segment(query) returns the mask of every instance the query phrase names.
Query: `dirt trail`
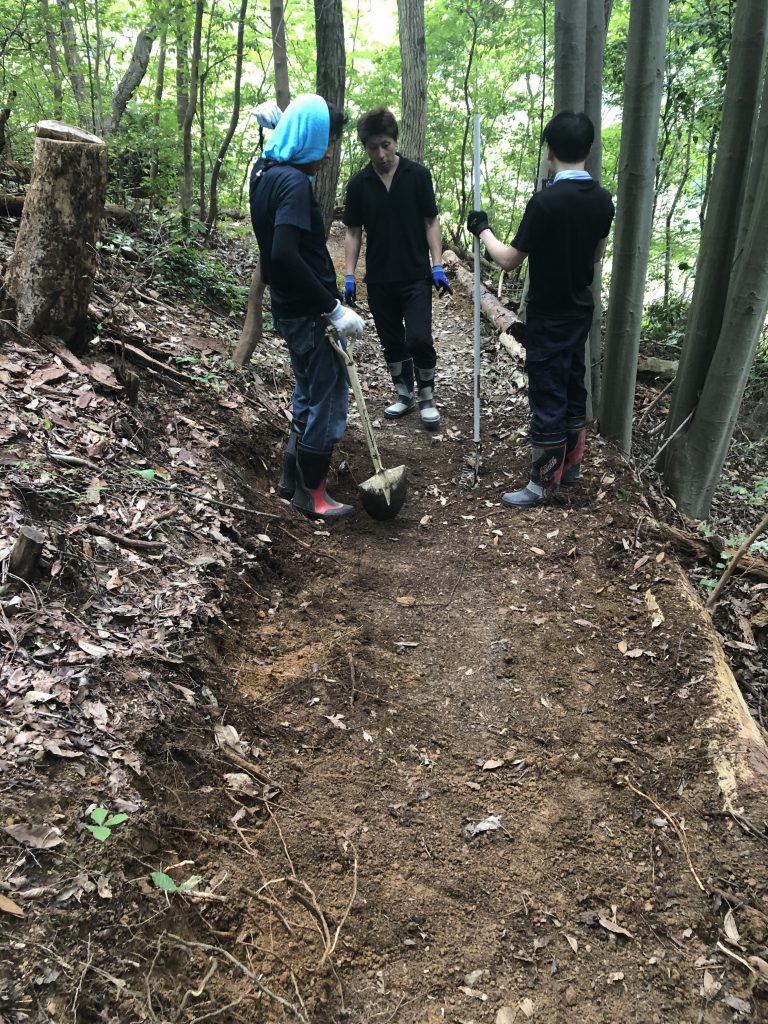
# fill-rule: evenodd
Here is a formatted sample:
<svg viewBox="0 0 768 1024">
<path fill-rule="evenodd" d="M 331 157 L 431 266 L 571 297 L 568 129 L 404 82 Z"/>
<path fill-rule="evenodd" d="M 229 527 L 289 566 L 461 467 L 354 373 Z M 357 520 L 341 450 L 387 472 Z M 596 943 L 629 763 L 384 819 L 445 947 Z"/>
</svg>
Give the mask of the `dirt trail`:
<svg viewBox="0 0 768 1024">
<path fill-rule="evenodd" d="M 5 833 L 0 849 L 0 1021 L 133 1023 L 478 1024 L 709 1024 L 768 1019 L 765 983 L 753 955 L 768 961 L 768 803 L 764 778 L 741 784 L 732 814 L 723 814 L 722 765 L 744 742 L 715 712 L 713 646 L 705 620 L 692 613 L 682 573 L 625 466 L 595 437 L 589 440 L 584 484 L 551 507 L 516 514 L 498 504 L 501 492 L 525 481 L 527 407 L 521 370 L 491 336 L 484 339 L 482 475 L 472 490 L 471 310 L 461 296 L 435 304 L 442 430 L 431 436 L 413 415 L 393 424 L 380 415 L 390 391 L 372 332 L 359 351 L 385 465 L 408 464 L 409 498 L 396 521 L 378 524 L 362 514 L 329 527 L 303 519 L 274 495 L 288 399 L 285 349 L 268 335 L 245 375 L 225 365 L 231 321 L 165 303 L 141 307 L 159 356 L 197 369 L 181 393 L 144 374 L 137 408 L 103 395 L 35 350 L 16 346 L 3 367 L 11 402 L 8 435 L 26 439 L 9 454 L 7 538 L 29 517 L 54 529 L 58 573 L 6 603 L 15 630 L 4 699 L 0 779 Z M 339 455 L 332 493 L 354 502 L 356 482 L 372 472 L 355 414 Z M 124 820 L 102 843 L 88 825 L 97 802 Z M 54 426 L 67 463 L 51 463 L 48 431 Z M 28 380 L 36 381 L 36 417 L 29 416 Z M 104 461 L 99 482 L 82 453 Z M 148 541 L 139 556 L 132 523 Z"/>
<path fill-rule="evenodd" d="M 633 480 L 592 440 L 584 486 L 566 503 L 517 515 L 497 505 L 501 490 L 524 479 L 527 451 L 514 429 L 523 425 L 521 401 L 509 392 L 507 356 L 487 353 L 484 470 L 478 489 L 462 487 L 471 446 L 468 313 L 459 299 L 440 313 L 443 431 L 433 438 L 411 417 L 394 425 L 382 420 L 380 435 L 385 464 L 409 463 L 409 502 L 395 523 L 381 524 L 359 517 L 316 532 L 313 552 L 295 556 L 262 626 L 218 653 L 246 700 L 256 700 L 271 775 L 284 789 L 272 819 L 243 838 L 273 904 L 251 903 L 254 939 L 277 986 L 313 1021 L 408 1022 L 574 1021 L 713 1022 L 762 1018 L 765 1008 L 745 969 L 716 950 L 729 906 L 734 907 L 744 951 L 766 952 L 765 849 L 719 814 L 722 802 L 709 754 L 705 721 L 710 652 L 681 597 L 680 577 L 634 493 Z M 317 924 L 307 900 L 310 889 L 326 912 L 329 934 L 299 941 L 294 913 L 304 914 L 298 929 Z M 343 923 L 325 988 L 316 969 L 337 925 Z M 367 476 L 359 429 L 348 440 L 350 463 Z M 307 886 L 300 908 L 280 878 L 292 873 Z M 497 827 L 469 838 L 466 829 L 493 816 Z M 342 476 L 335 490 L 353 498 L 352 482 Z M 366 379 L 378 376 L 373 347 Z M 691 848 L 689 865 L 673 820 Z M 374 412 L 384 393 L 374 385 Z"/>
</svg>

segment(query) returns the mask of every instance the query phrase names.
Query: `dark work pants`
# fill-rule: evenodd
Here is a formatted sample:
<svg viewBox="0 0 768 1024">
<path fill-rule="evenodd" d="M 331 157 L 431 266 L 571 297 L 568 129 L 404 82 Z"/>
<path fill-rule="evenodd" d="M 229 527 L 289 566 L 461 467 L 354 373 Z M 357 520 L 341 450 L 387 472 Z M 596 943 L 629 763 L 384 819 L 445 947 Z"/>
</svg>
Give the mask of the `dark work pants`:
<svg viewBox="0 0 768 1024">
<path fill-rule="evenodd" d="M 432 339 L 432 281 L 429 277 L 422 280 L 409 282 L 367 283 L 368 303 L 385 356 L 387 363 L 397 363 L 412 357 L 416 366 L 423 369 L 433 369 L 436 364 L 436 354 Z"/>
<path fill-rule="evenodd" d="M 526 323 L 526 368 L 529 386 L 529 404 L 531 413 L 530 436 L 533 445 L 543 446 L 565 442 L 566 428 L 586 424 L 585 347 L 592 321 L 592 314 L 577 318 L 548 318 L 529 312 Z"/>
</svg>

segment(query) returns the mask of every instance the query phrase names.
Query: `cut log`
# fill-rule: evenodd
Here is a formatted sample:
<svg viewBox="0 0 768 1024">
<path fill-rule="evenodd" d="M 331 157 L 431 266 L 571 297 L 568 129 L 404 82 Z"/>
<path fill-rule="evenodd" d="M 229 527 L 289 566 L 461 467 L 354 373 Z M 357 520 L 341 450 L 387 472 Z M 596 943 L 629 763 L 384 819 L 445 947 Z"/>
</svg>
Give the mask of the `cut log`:
<svg viewBox="0 0 768 1024">
<path fill-rule="evenodd" d="M 665 379 L 671 379 L 675 377 L 677 373 L 679 360 L 669 360 L 656 357 L 649 357 L 641 356 L 638 361 L 638 374 L 650 374 Z"/>
<path fill-rule="evenodd" d="M 481 284 L 481 312 L 492 324 L 497 331 L 514 334 L 516 331 L 513 325 L 521 325 L 521 321 L 515 312 L 504 306 L 490 290 Z M 442 253 L 443 264 L 446 269 L 467 294 L 474 296 L 474 276 L 451 250 L 447 250 Z"/>
<path fill-rule="evenodd" d="M 26 582 L 30 582 L 36 574 L 45 539 L 45 535 L 40 530 L 28 525 L 22 528 L 12 550 L 9 560 L 9 574 Z"/>
<path fill-rule="evenodd" d="M 101 139 L 57 122 L 41 122 L 43 134 L 36 137 L 32 168 L 32 179 L 25 203 L 14 251 L 9 261 L 5 285 L 6 295 L 14 306 L 18 328 L 30 335 L 44 333 L 58 336 L 71 346 L 82 347 L 87 340 L 87 307 L 97 267 L 96 248 L 106 189 L 107 150 Z M 79 141 L 70 141 L 70 136 L 86 136 Z"/>
</svg>

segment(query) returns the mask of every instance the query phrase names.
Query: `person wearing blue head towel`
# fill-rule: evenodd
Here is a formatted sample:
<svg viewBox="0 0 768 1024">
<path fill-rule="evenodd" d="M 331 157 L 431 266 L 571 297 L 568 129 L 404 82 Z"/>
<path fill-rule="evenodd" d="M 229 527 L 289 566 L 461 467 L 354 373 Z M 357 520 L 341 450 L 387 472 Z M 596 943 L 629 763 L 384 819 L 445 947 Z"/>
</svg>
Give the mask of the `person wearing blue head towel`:
<svg viewBox="0 0 768 1024">
<path fill-rule="evenodd" d="M 263 281 L 269 285 L 274 326 L 287 345 L 295 380 L 292 402 L 292 423 L 277 491 L 301 513 L 326 519 L 338 519 L 355 511 L 354 506 L 337 502 L 327 493 L 326 480 L 333 450 L 345 432 L 348 409 L 348 384 L 345 368 L 324 337 L 329 321 L 343 338 L 361 337 L 363 330 L 362 318 L 340 303 L 335 270 L 326 245 L 324 224 L 310 181 L 339 139 L 347 118 L 318 95 L 299 95 L 276 121 L 276 126 L 262 158 L 255 164 L 250 181 L 250 208 L 252 225 L 259 247 Z"/>
</svg>

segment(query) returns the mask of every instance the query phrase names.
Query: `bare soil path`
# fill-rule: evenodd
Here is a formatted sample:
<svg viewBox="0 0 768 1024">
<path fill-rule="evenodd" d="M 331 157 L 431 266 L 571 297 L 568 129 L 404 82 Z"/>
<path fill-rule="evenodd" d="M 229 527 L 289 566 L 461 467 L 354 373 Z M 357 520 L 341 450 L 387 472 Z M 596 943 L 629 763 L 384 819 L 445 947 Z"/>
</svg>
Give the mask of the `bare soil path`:
<svg viewBox="0 0 768 1024">
<path fill-rule="evenodd" d="M 524 481 L 528 458 L 521 370 L 491 338 L 484 339 L 483 474 L 472 489 L 470 310 L 459 296 L 436 305 L 442 431 L 429 435 L 414 415 L 392 424 L 379 417 L 388 392 L 376 343 L 369 339 L 359 351 L 385 464 L 409 466 L 410 496 L 396 521 L 381 524 L 359 515 L 330 527 L 299 518 L 274 495 L 287 389 L 279 346 L 265 347 L 247 387 L 211 356 L 181 397 L 147 374 L 136 410 L 88 396 L 103 417 L 91 451 L 79 438 L 79 378 L 55 393 L 54 423 L 79 461 L 65 479 L 76 498 L 103 452 L 105 479 L 86 501 L 52 504 L 45 423 L 12 457 L 13 530 L 24 517 L 56 524 L 66 574 L 5 605 L 16 645 L 7 662 L 0 783 L 4 804 L 0 901 L 0 1019 L 175 1024 L 300 1021 L 315 1024 L 629 1024 L 709 1024 L 768 1019 L 768 847 L 764 749 L 759 746 L 727 812 L 722 788 L 726 763 L 746 763 L 742 736 L 715 710 L 716 651 L 704 619 L 692 610 L 681 572 L 628 471 L 598 439 L 590 438 L 584 485 L 552 506 L 515 515 L 498 504 L 501 492 Z M 354 414 L 332 489 L 348 500 L 371 469 Z M 163 307 L 162 320 L 142 306 L 158 345 L 164 324 L 179 332 L 159 355 L 217 342 Z M 129 815 L 106 843 L 94 842 L 84 823 L 96 802 Z M 10 385 L 39 354 L 27 348 L 6 359 Z M 124 547 L 134 523 L 155 548 Z M 45 823 L 44 834 L 18 836 L 24 823 Z M 165 892 L 151 878 L 160 869 L 173 881 Z M 13 407 L 24 410 L 29 397 L 17 386 Z M 47 413 L 45 376 L 36 408 Z M 34 498 L 49 500 L 35 519 Z"/>
</svg>

